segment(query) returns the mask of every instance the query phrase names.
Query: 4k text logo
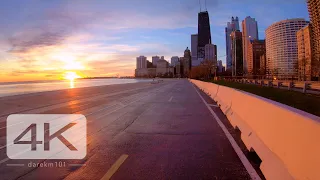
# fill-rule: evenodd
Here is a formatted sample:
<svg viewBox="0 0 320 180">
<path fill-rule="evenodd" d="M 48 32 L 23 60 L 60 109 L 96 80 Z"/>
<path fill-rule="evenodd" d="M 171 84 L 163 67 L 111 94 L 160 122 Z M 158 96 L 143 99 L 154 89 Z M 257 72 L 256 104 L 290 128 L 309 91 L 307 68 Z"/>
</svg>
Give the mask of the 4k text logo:
<svg viewBox="0 0 320 180">
<path fill-rule="evenodd" d="M 14 115 L 10 115 L 7 119 L 7 154 L 9 158 L 14 159 L 83 159 L 86 155 L 86 119 L 83 115 L 77 114 L 16 114 Z"/>
</svg>

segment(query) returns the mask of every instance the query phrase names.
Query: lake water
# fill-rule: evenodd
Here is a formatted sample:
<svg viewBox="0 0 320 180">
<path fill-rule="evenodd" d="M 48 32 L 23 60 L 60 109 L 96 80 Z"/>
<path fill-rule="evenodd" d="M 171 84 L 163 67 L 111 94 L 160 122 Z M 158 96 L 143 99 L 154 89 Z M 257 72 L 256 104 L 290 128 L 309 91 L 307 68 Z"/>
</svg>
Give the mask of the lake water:
<svg viewBox="0 0 320 180">
<path fill-rule="evenodd" d="M 116 79 L 80 79 L 72 81 L 50 81 L 44 82 L 46 81 L 38 82 L 23 82 L 5 83 L 1 83 L 0 86 L 0 97 L 15 95 L 20 94 L 24 94 L 38 92 L 66 89 L 85 87 L 100 86 L 106 85 L 119 84 L 133 83 L 142 82 L 147 82 L 152 80 L 144 79 L 118 79 L 114 78 Z"/>
</svg>

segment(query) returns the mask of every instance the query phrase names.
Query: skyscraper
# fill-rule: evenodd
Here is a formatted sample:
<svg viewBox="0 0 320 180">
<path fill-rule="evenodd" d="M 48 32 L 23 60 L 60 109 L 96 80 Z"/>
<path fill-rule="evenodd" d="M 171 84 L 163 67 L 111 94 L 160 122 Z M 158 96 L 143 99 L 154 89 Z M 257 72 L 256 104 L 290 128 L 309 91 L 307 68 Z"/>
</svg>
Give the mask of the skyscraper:
<svg viewBox="0 0 320 180">
<path fill-rule="evenodd" d="M 158 61 L 160 60 L 160 57 L 158 56 L 152 56 L 152 62 L 153 66 L 156 66 Z"/>
<path fill-rule="evenodd" d="M 248 62 L 249 59 L 248 54 L 248 49 L 250 42 L 250 40 L 258 40 L 258 29 L 257 20 L 256 22 L 255 18 L 252 18 L 249 16 L 242 21 L 242 25 L 243 45 L 243 60 L 244 74 L 248 74 L 248 64 L 252 64 L 254 62 Z"/>
<path fill-rule="evenodd" d="M 304 19 L 287 19 L 289 20 L 284 20 L 273 24 L 266 29 L 266 70 L 268 75 L 278 78 L 286 78 L 294 76 L 297 77 L 298 73 L 297 67 L 298 61 L 298 56 L 297 37 L 296 35 L 297 31 L 306 26 L 309 22 Z"/>
<path fill-rule="evenodd" d="M 260 75 L 260 57 L 265 54 L 266 49 L 265 46 L 265 40 L 252 40 L 248 46 L 247 56 L 247 60 L 248 64 L 247 63 L 248 70 L 248 74 L 253 75 Z"/>
<path fill-rule="evenodd" d="M 142 69 L 147 68 L 147 58 L 144 56 L 140 56 L 136 58 L 136 69 Z"/>
<path fill-rule="evenodd" d="M 197 66 L 201 63 L 198 60 L 197 56 L 198 40 L 198 34 L 192 34 L 191 37 L 191 50 L 192 62 L 192 66 Z"/>
<path fill-rule="evenodd" d="M 217 62 L 218 72 L 222 72 L 223 68 L 222 60 L 218 60 Z"/>
<path fill-rule="evenodd" d="M 183 68 L 184 68 L 183 72 L 185 77 L 189 77 L 189 75 L 191 68 L 191 52 L 188 48 L 188 46 L 184 52 L 183 63 Z"/>
<path fill-rule="evenodd" d="M 231 69 L 232 65 L 232 57 L 231 44 L 231 40 L 230 35 L 233 31 L 238 30 L 239 30 L 239 21 L 238 17 L 234 18 L 233 16 L 230 23 L 229 21 L 227 24 L 227 27 L 225 28 L 226 38 L 226 63 L 227 69 Z"/>
<path fill-rule="evenodd" d="M 232 46 L 231 44 L 232 58 L 232 75 L 235 76 L 242 76 L 243 74 L 243 58 L 242 41 L 242 31 L 241 33 L 238 29 L 237 31 L 233 31 L 230 36 L 231 38 Z"/>
<path fill-rule="evenodd" d="M 266 54 L 262 54 L 264 55 L 261 55 L 259 59 L 260 59 L 260 71 L 259 69 L 260 75 L 264 75 L 262 76 L 266 75 Z"/>
<path fill-rule="evenodd" d="M 311 30 L 310 25 L 307 25 L 307 26 L 301 29 L 297 32 L 297 36 L 298 56 L 298 79 L 301 80 L 306 80 L 310 81 L 312 76 L 312 71 L 314 68 L 313 64 L 314 65 L 312 57 L 311 34 Z"/>
<path fill-rule="evenodd" d="M 211 44 L 207 44 L 206 46 L 205 44 L 205 60 L 213 61 L 215 62 L 216 60 L 217 51 L 216 53 L 217 50 L 216 45 Z"/>
<path fill-rule="evenodd" d="M 209 15 L 207 11 L 202 12 L 198 13 L 198 46 L 197 55 L 198 59 L 203 59 L 205 55 L 205 48 L 204 48 L 206 44 L 211 44 L 211 37 L 210 24 Z"/>
<path fill-rule="evenodd" d="M 172 57 L 171 58 L 171 66 L 175 67 L 179 61 L 179 57 L 178 56 L 174 56 Z"/>
<path fill-rule="evenodd" d="M 312 35 L 311 33 L 312 43 L 312 63 L 313 61 L 312 73 L 313 79 L 317 79 L 320 80 L 320 0 L 307 0 L 308 5 L 308 9 L 310 17 L 311 23 Z"/>
<path fill-rule="evenodd" d="M 214 45 L 215 51 L 216 52 L 214 60 L 215 60 L 216 63 L 218 59 L 216 58 L 218 58 L 217 45 Z"/>
<path fill-rule="evenodd" d="M 216 69 L 217 65 L 217 46 L 212 44 L 208 44 L 206 45 L 205 46 L 205 60 L 206 62 L 204 63 L 208 63 L 211 67 L 212 65 L 211 69 L 211 72 L 214 73 L 215 73 L 217 68 Z M 208 62 L 209 61 L 211 62 Z"/>
</svg>

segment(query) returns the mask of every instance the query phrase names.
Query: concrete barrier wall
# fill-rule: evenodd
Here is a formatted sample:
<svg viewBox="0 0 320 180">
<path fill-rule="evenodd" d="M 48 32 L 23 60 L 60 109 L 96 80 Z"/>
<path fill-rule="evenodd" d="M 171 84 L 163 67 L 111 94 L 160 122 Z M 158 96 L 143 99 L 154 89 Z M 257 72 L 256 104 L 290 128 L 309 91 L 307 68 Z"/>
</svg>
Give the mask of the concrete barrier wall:
<svg viewBox="0 0 320 180">
<path fill-rule="evenodd" d="M 254 150 L 262 160 L 260 168 L 267 179 L 277 179 L 281 180 L 290 179 L 320 179 L 320 117 L 315 116 L 288 106 L 248 93 L 230 88 L 210 83 L 203 82 L 195 80 L 189 80 L 201 89 L 210 94 L 213 99 L 221 106 L 221 109 L 225 114 L 233 126 L 239 128 L 241 132 L 241 137 L 248 150 Z M 217 91 L 215 97 L 210 93 Z"/>
</svg>

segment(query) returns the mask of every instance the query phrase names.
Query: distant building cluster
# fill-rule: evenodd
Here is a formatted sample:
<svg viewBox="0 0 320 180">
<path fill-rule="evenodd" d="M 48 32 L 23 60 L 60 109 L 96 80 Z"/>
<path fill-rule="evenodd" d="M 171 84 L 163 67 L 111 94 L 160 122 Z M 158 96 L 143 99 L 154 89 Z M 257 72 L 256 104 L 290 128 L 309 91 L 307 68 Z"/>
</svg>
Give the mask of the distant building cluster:
<svg viewBox="0 0 320 180">
<path fill-rule="evenodd" d="M 242 21 L 241 31 L 238 17 L 232 17 L 225 28 L 226 48 L 226 67 L 224 67 L 222 61 L 218 59 L 217 46 L 212 44 L 209 15 L 207 11 L 198 13 L 198 34 L 191 34 L 191 51 L 187 48 L 184 53 L 184 57 L 172 56 L 170 65 L 163 57 L 153 56 L 150 63 L 145 56 L 137 57 L 136 77 L 190 77 L 193 71 L 210 78 L 218 73 L 229 76 L 238 76 L 252 78 L 260 76 L 269 78 L 282 79 L 315 80 L 320 80 L 320 0 L 307 0 L 308 9 L 310 16 L 311 22 L 299 18 L 283 20 L 270 25 L 265 31 L 265 39 L 259 39 L 258 32 L 258 23 L 255 18 L 248 16 Z M 206 73 L 201 72 L 206 70 Z"/>
<path fill-rule="evenodd" d="M 191 52 L 188 47 L 184 52 L 184 57 L 173 56 L 171 59 L 171 65 L 163 57 L 155 56 L 152 57 L 152 66 L 148 67 L 147 64 L 150 62 L 143 56 L 137 57 L 137 66 L 135 72 L 135 77 L 190 77 L 191 72 L 193 67 L 201 66 L 205 64 L 206 66 L 210 66 L 211 69 L 210 74 L 214 74 L 218 70 L 223 71 L 222 63 L 220 69 L 217 65 L 217 46 L 211 43 L 211 36 L 209 16 L 208 11 L 198 12 L 198 34 L 191 35 Z"/>
<path fill-rule="evenodd" d="M 148 78 L 161 77 L 165 78 L 182 77 L 188 77 L 191 69 L 191 53 L 189 49 L 187 48 L 184 52 L 184 56 L 182 57 L 175 56 L 171 57 L 171 63 L 164 59 L 164 56 L 158 57 L 160 56 L 153 56 L 152 58 L 152 62 L 148 61 L 146 56 L 141 56 L 136 58 L 136 62 L 135 77 L 143 77 Z"/>
<path fill-rule="evenodd" d="M 320 0 L 307 0 L 308 8 L 310 16 L 311 22 L 299 18 L 283 20 L 270 25 L 265 32 L 265 40 L 260 40 L 258 36 L 258 24 L 256 20 L 248 15 L 242 22 L 242 32 L 239 28 L 239 21 L 238 17 L 232 17 L 231 22 L 228 22 L 225 29 L 226 39 L 226 71 L 230 73 L 233 76 L 245 76 L 247 77 L 262 76 L 280 79 L 283 78 L 289 78 L 303 80 L 320 80 L 320 8 Z"/>
<path fill-rule="evenodd" d="M 265 51 L 264 44 L 264 40 L 259 40 L 258 33 L 258 24 L 254 17 L 247 16 L 242 22 L 242 31 L 240 31 L 239 26 L 239 17 L 232 17 L 231 22 L 227 22 L 227 27 L 225 28 L 226 38 L 226 59 L 227 71 L 229 71 L 232 76 L 249 76 L 256 75 L 260 74 L 260 57 Z"/>
</svg>

